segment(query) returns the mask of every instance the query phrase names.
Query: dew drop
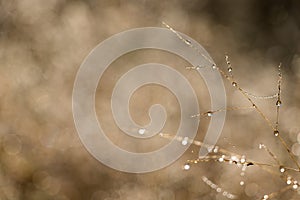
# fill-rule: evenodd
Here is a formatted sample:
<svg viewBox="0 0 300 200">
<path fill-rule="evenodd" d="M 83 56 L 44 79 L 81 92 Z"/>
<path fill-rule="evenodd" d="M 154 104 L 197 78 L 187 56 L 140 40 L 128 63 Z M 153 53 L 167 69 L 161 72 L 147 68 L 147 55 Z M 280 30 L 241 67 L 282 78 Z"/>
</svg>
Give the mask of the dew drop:
<svg viewBox="0 0 300 200">
<path fill-rule="evenodd" d="M 192 43 L 190 40 L 186 39 L 185 42 L 186 44 L 191 45 Z"/>
<path fill-rule="evenodd" d="M 279 131 L 277 130 L 274 131 L 274 136 L 277 137 L 279 136 Z"/>
<path fill-rule="evenodd" d="M 240 160 L 235 156 L 231 156 L 231 160 L 237 162 Z"/>
<path fill-rule="evenodd" d="M 268 195 L 264 195 L 263 198 L 263 200 L 265 200 L 269 199 L 269 196 Z"/>
<path fill-rule="evenodd" d="M 144 135 L 146 130 L 144 128 L 140 128 L 138 131 L 138 132 L 140 135 Z"/>
<path fill-rule="evenodd" d="M 242 168 L 242 171 L 245 172 L 247 168 L 248 164 L 244 164 Z"/>
<path fill-rule="evenodd" d="M 276 105 L 278 107 L 280 107 L 282 104 L 283 103 L 279 100 L 277 100 Z"/>
<path fill-rule="evenodd" d="M 285 168 L 282 166 L 280 166 L 280 172 L 283 173 L 285 172 Z"/>
<path fill-rule="evenodd" d="M 184 164 L 183 169 L 185 170 L 189 170 L 190 169 L 190 165 L 191 164 L 188 163 Z"/>
<path fill-rule="evenodd" d="M 213 183 L 209 186 L 212 186 L 210 187 L 216 190 L 217 189 L 217 185 Z"/>
<path fill-rule="evenodd" d="M 259 145 L 259 149 L 262 149 L 266 146 L 264 144 L 260 143 Z"/>
<path fill-rule="evenodd" d="M 287 180 L 286 184 L 287 182 L 287 185 L 290 185 L 292 182 L 291 177 L 288 177 Z"/>
<path fill-rule="evenodd" d="M 232 86 L 236 87 L 237 85 L 237 83 L 236 82 L 232 82 Z"/>
<path fill-rule="evenodd" d="M 242 186 L 246 183 L 244 181 L 240 181 L 240 185 Z"/>
<path fill-rule="evenodd" d="M 225 155 L 223 155 L 217 160 L 220 162 L 224 162 Z"/>
<path fill-rule="evenodd" d="M 191 118 L 195 118 L 200 116 L 200 114 L 194 114 L 196 115 L 191 115 Z"/>
<path fill-rule="evenodd" d="M 184 137 L 184 138 L 181 143 L 181 144 L 185 146 L 186 145 L 188 144 L 188 137 Z"/>
<path fill-rule="evenodd" d="M 209 111 L 206 113 L 208 117 L 212 117 L 213 113 L 212 111 Z"/>
<path fill-rule="evenodd" d="M 294 190 L 298 189 L 298 184 L 294 184 L 292 187 L 294 188 L 292 189 L 296 189 Z"/>
<path fill-rule="evenodd" d="M 242 165 L 243 164 L 246 162 L 245 156 L 242 156 L 240 161 Z"/>
<path fill-rule="evenodd" d="M 208 148 L 207 149 L 208 153 L 210 153 L 214 150 L 214 146 L 210 145 L 206 147 Z"/>
<path fill-rule="evenodd" d="M 214 153 L 218 153 L 219 149 L 218 145 L 217 147 L 216 145 L 213 150 Z"/>
<path fill-rule="evenodd" d="M 217 67 L 216 64 L 213 64 L 212 67 L 214 69 L 218 68 Z"/>
<path fill-rule="evenodd" d="M 228 70 L 228 72 L 232 72 L 232 67 L 230 67 L 226 70 Z"/>
</svg>

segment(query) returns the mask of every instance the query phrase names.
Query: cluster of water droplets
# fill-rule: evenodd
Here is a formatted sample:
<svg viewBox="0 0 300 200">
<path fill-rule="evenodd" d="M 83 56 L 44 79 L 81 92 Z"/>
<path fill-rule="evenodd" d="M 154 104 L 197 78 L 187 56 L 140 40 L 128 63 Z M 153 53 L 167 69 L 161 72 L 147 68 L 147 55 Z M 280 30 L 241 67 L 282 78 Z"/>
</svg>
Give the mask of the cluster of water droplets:
<svg viewBox="0 0 300 200">
<path fill-rule="evenodd" d="M 236 195 L 232 194 L 229 192 L 220 187 L 216 184 L 214 183 L 206 177 L 204 176 L 203 175 L 202 179 L 204 183 L 205 183 L 214 190 L 218 193 L 220 193 L 225 197 L 229 199 L 236 199 L 237 197 Z"/>
</svg>

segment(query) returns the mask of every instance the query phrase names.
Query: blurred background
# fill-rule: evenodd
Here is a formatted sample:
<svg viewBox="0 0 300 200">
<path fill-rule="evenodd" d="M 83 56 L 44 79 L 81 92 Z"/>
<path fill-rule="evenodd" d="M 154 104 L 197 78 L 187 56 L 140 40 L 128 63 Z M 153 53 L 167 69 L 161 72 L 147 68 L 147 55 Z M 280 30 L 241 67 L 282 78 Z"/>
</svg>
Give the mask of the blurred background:
<svg viewBox="0 0 300 200">
<path fill-rule="evenodd" d="M 166 1 L 162 0 L 51 0 L 45 1 L 37 0 L 7 1 L 1 0 L 0 5 L 0 181 L 0 200 L 78 200 L 82 199 L 95 200 L 157 200 L 170 200 L 227 199 L 222 195 L 211 188 L 201 180 L 204 175 L 228 192 L 238 195 L 238 199 L 261 199 L 263 195 L 279 190 L 286 185 L 277 175 L 271 175 L 255 167 L 249 167 L 244 177 L 240 176 L 241 169 L 233 165 L 214 162 L 208 162 L 192 165 L 190 170 L 184 171 L 182 167 L 186 160 L 197 158 L 199 148 L 191 146 L 181 159 L 161 170 L 146 174 L 128 174 L 110 169 L 93 158 L 82 145 L 75 129 L 72 114 L 72 90 L 77 71 L 83 60 L 97 44 L 116 33 L 138 27 L 163 27 L 161 22 L 165 21 L 175 29 L 195 39 L 205 48 L 220 67 L 226 69 L 225 54 L 229 55 L 238 84 L 250 92 L 260 95 L 271 95 L 277 92 L 277 66 L 282 62 L 283 82 L 282 111 L 280 117 L 280 132 L 295 156 L 300 156 L 300 93 L 298 89 L 300 85 L 300 6 L 297 0 L 267 0 L 263 1 L 187 0 Z M 105 73 L 99 84 L 96 97 L 97 118 L 104 123 L 104 129 L 111 133 L 110 139 L 123 148 L 129 148 L 125 138 L 112 120 L 109 101 L 115 83 L 121 75 L 138 64 L 150 62 L 164 63 L 180 71 L 193 85 L 198 97 L 201 111 L 208 111 L 210 106 L 209 95 L 202 78 L 192 71 L 184 70 L 189 64 L 184 60 L 172 54 L 156 50 L 142 50 L 124 55 L 114 62 Z M 254 110 L 242 110 L 227 113 L 226 124 L 218 145 L 226 149 L 255 160 L 267 163 L 275 162 L 263 151 L 258 149 L 258 145 L 262 142 L 268 146 L 286 166 L 294 166 L 285 150 L 274 136 L 272 131 Z M 168 115 L 165 132 L 176 132 L 179 123 L 180 109 L 175 97 L 167 90 L 158 86 L 144 86 L 132 96 L 130 107 L 134 119 L 141 124 L 147 123 L 147 109 L 154 103 L 160 103 L 166 108 Z M 226 82 L 228 106 L 249 105 L 247 101 Z M 256 102 L 271 120 L 275 120 L 275 99 Z M 166 143 L 165 139 L 161 138 L 130 150 L 146 151 L 155 149 Z M 197 137 L 200 141 L 204 138 L 209 119 L 202 118 Z M 296 191 L 288 191 L 273 199 L 300 199 Z"/>
</svg>

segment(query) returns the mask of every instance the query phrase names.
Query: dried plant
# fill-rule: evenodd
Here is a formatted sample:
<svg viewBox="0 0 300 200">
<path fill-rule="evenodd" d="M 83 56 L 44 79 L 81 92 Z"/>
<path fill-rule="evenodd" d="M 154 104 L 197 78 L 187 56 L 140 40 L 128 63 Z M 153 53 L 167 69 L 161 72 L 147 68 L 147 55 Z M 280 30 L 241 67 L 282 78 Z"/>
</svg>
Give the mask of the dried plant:
<svg viewBox="0 0 300 200">
<path fill-rule="evenodd" d="M 300 165 L 283 136 L 284 134 L 280 129 L 279 123 L 280 115 L 280 109 L 282 105 L 281 96 L 282 88 L 282 80 L 281 63 L 278 67 L 277 93 L 272 95 L 260 96 L 253 94 L 243 89 L 236 80 L 233 74 L 233 68 L 228 55 L 225 55 L 225 59 L 227 66 L 226 71 L 222 69 L 206 56 L 192 44 L 193 43 L 182 36 L 170 26 L 163 21 L 163 25 L 175 34 L 178 38 L 180 40 L 193 49 L 198 52 L 200 56 L 207 60 L 212 65 L 208 66 L 196 66 L 186 67 L 187 70 L 199 70 L 202 68 L 210 67 L 217 71 L 239 92 L 240 92 L 249 103 L 249 106 L 245 106 L 229 107 L 225 109 L 211 110 L 193 115 L 190 117 L 212 117 L 214 113 L 226 111 L 233 111 L 245 109 L 252 109 L 260 115 L 264 123 L 269 127 L 270 131 L 283 147 L 286 151 L 290 159 L 295 165 L 296 167 L 289 166 L 279 159 L 274 152 L 263 143 L 259 144 L 258 148 L 265 151 L 273 159 L 275 163 L 268 163 L 258 162 L 252 159 L 248 159 L 246 155 L 240 155 L 215 145 L 205 144 L 202 142 L 197 140 L 193 140 L 186 137 L 178 137 L 171 134 L 164 133 L 160 133 L 160 136 L 169 139 L 175 138 L 184 145 L 188 143 L 201 147 L 205 147 L 209 151 L 208 155 L 194 159 L 187 160 L 183 166 L 183 170 L 189 170 L 193 164 L 198 164 L 204 162 L 209 162 L 213 161 L 221 163 L 234 165 L 241 169 L 241 175 L 243 178 L 248 168 L 255 166 L 264 171 L 282 180 L 286 185 L 279 190 L 270 193 L 266 193 L 260 198 L 263 200 L 275 198 L 289 190 L 298 191 L 300 185 L 297 179 L 297 175 L 300 171 Z M 254 99 L 259 100 L 276 99 L 275 108 L 276 118 L 275 122 L 272 122 L 255 102 Z M 220 193 L 229 199 L 240 199 L 240 197 L 220 187 L 204 175 L 201 180 L 218 193 Z M 245 185 L 245 181 L 241 179 L 240 184 L 241 186 Z"/>
</svg>

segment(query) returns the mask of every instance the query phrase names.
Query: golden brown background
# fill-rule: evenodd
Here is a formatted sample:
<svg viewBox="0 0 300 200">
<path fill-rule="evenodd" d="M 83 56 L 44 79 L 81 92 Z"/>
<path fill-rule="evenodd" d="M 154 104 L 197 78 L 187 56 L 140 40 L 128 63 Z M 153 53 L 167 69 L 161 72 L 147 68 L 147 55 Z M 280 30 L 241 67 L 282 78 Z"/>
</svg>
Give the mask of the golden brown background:
<svg viewBox="0 0 300 200">
<path fill-rule="evenodd" d="M 75 129 L 72 114 L 72 92 L 74 79 L 82 61 L 97 44 L 114 34 L 134 28 L 147 26 L 162 27 L 161 21 L 165 21 L 175 29 L 188 35 L 202 44 L 220 67 L 225 67 L 224 54 L 229 53 L 239 85 L 247 90 L 260 95 L 276 93 L 277 65 L 282 61 L 284 78 L 283 93 L 283 103 L 280 130 L 295 154 L 300 156 L 300 149 L 297 139 L 300 128 L 300 93 L 298 89 L 300 81 L 300 7 L 297 0 L 277 1 L 268 0 L 264 1 L 186 0 L 169 1 L 157 0 L 101 0 L 76 0 L 1 0 L 0 5 L 0 130 L 1 141 L 0 162 L 0 200 L 45 200 L 49 199 L 62 200 L 132 200 L 173 200 L 226 199 L 202 182 L 201 177 L 205 175 L 223 188 L 234 194 L 240 195 L 240 199 L 259 199 L 264 194 L 278 190 L 286 184 L 278 177 L 272 176 L 254 167 L 247 170 L 244 186 L 240 186 L 240 169 L 235 166 L 210 162 L 194 166 L 188 171 L 183 171 L 181 167 L 186 159 L 197 158 L 197 147 L 191 147 L 183 157 L 170 166 L 156 172 L 141 175 L 118 172 L 103 165 L 92 157 L 81 144 Z M 183 69 L 189 64 L 171 54 L 153 50 L 144 50 L 123 56 L 112 64 L 101 81 L 97 91 L 97 112 L 99 119 L 104 122 L 104 129 L 111 133 L 112 140 L 123 148 L 139 152 L 154 149 L 166 143 L 165 139 L 157 139 L 153 142 L 145 142 L 142 146 L 128 147 L 127 142 L 113 122 L 109 102 L 111 92 L 116 80 L 127 70 L 138 64 L 149 62 L 160 62 L 176 68 L 190 80 L 199 98 L 200 110 L 205 111 L 209 109 L 209 98 L 205 85 L 200 77 L 193 72 Z M 260 142 L 267 144 L 286 165 L 292 166 L 288 156 L 257 113 L 253 111 L 228 112 L 224 131 L 219 141 L 220 146 L 259 161 L 272 162 L 266 153 L 257 148 Z M 168 111 L 168 120 L 164 131 L 175 132 L 179 122 L 180 111 L 176 99 L 166 90 L 157 86 L 146 86 L 137 91 L 132 98 L 130 106 L 133 118 L 140 124 L 147 123 L 147 110 L 151 104 L 160 102 Z M 227 82 L 228 92 L 228 105 L 249 105 Z M 275 99 L 257 102 L 272 120 L 275 120 Z M 300 197 L 295 191 L 288 191 L 276 199 L 299 199 Z M 203 139 L 209 119 L 203 119 L 200 124 L 198 139 Z"/>
</svg>

